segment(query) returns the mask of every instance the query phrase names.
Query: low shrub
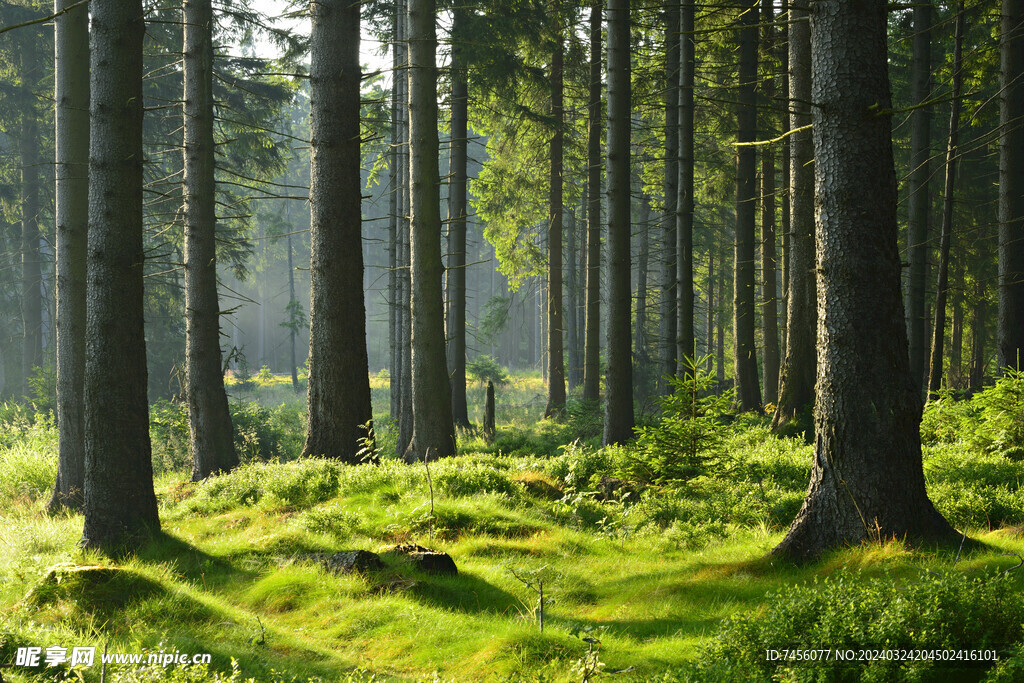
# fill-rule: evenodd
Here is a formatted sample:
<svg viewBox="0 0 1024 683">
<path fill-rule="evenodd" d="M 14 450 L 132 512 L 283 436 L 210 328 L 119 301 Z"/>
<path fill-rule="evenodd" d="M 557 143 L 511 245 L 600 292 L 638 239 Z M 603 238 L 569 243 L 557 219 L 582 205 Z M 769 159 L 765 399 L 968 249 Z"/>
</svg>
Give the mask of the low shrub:
<svg viewBox="0 0 1024 683">
<path fill-rule="evenodd" d="M 1009 576 L 998 574 L 967 576 L 953 571 L 945 575 L 928 574 L 907 581 L 888 574 L 874 579 L 858 573 L 841 572 L 834 576 L 781 590 L 769 596 L 760 610 L 731 617 L 701 655 L 687 680 L 749 681 L 796 680 L 862 681 L 951 680 L 948 668 L 940 673 L 933 661 L 878 661 L 852 666 L 835 658 L 816 662 L 768 661 L 766 651 L 783 649 L 796 650 L 834 649 L 919 650 L 997 649 L 1002 657 L 1021 640 L 1024 618 L 1024 599 Z"/>
</svg>

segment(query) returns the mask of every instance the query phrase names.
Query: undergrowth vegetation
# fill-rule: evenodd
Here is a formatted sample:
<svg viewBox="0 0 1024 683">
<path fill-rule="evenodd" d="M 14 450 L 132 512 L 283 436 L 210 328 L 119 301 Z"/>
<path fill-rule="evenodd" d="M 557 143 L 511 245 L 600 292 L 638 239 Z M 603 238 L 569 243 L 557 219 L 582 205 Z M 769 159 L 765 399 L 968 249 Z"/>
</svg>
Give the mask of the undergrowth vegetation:
<svg viewBox="0 0 1024 683">
<path fill-rule="evenodd" d="M 161 402 L 151 409 L 151 431 L 163 534 L 133 557 L 115 560 L 79 551 L 80 516 L 43 514 L 56 472 L 56 431 L 52 417 L 11 403 L 0 408 L 0 664 L 11 661 L 18 646 L 91 645 L 116 651 L 210 652 L 212 663 L 188 667 L 120 666 L 111 681 L 160 681 L 583 680 L 596 671 L 624 670 L 617 678 L 635 680 L 949 680 L 950 670 L 933 662 L 814 663 L 768 660 L 768 650 L 850 647 L 909 648 L 996 648 L 999 663 L 955 672 L 963 680 L 1021 681 L 1024 570 L 1012 569 L 1024 548 L 1021 444 L 1024 378 L 1013 374 L 967 401 L 949 395 L 928 405 L 922 427 L 926 478 L 931 499 L 952 524 L 986 545 L 911 550 L 890 539 L 838 551 L 815 565 L 796 567 L 767 555 L 800 508 L 810 474 L 812 447 L 801 439 L 775 437 L 761 416 L 731 415 L 728 395 L 717 395 L 708 377 L 698 372 L 690 383 L 681 382 L 629 445 L 600 448 L 600 406 L 573 400 L 563 421 L 539 420 L 538 377 L 514 377 L 500 389 L 498 439 L 488 445 L 473 431 L 460 433 L 460 455 L 429 465 L 406 465 L 394 456 L 392 425 L 378 413 L 374 432 L 379 464 L 351 466 L 324 459 L 298 459 L 305 422 L 300 399 L 253 389 L 251 399 L 231 401 L 241 467 L 199 483 L 189 482 L 188 417 L 182 405 Z M 459 567 L 459 576 L 425 575 L 385 554 L 385 570 L 365 575 L 328 573 L 319 560 L 341 550 L 383 551 L 408 541 L 449 552 Z M 49 681 L 69 670 L 4 670 L 5 680 Z M 90 581 L 52 578 L 83 568 L 95 567 Z M 386 402 L 386 377 L 377 377 L 373 394 L 378 408 Z M 86 681 L 99 681 L 99 667 L 78 670 Z M 542 609 L 535 588 L 542 581 L 546 598 Z"/>
</svg>

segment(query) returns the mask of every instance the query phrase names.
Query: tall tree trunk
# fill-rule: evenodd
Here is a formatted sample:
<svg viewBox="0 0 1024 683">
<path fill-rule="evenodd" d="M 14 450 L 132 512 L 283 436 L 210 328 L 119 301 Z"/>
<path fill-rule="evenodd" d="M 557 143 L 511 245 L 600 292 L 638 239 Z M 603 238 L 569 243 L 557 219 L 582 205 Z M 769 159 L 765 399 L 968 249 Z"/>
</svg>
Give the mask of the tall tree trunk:
<svg viewBox="0 0 1024 683">
<path fill-rule="evenodd" d="M 602 0 L 593 0 L 590 10 L 590 73 L 588 103 L 587 174 L 588 205 L 587 210 L 586 268 L 584 368 L 583 399 L 593 401 L 599 400 L 600 384 L 600 326 L 601 286 L 601 153 L 600 145 L 601 131 L 601 77 L 602 41 L 601 30 Z"/>
<path fill-rule="evenodd" d="M 722 264 L 719 269 L 718 282 L 718 293 L 717 297 L 718 305 L 716 313 L 715 367 L 715 380 L 718 393 L 724 391 L 725 377 L 725 361 L 724 324 L 723 304 L 725 300 L 726 270 L 724 265 L 725 261 L 724 254 L 719 250 L 719 263 Z"/>
<path fill-rule="evenodd" d="M 963 33 L 964 29 L 963 1 L 959 0 L 957 7 L 954 41 L 954 51 L 951 114 L 950 115 L 946 161 L 938 278 L 937 283 L 934 324 L 932 335 L 928 388 L 929 394 L 935 396 L 941 387 L 943 376 L 943 353 L 946 316 L 946 305 L 948 297 L 948 279 L 953 213 L 953 203 L 957 158 L 959 153 L 958 142 L 962 76 L 961 70 Z"/>
<path fill-rule="evenodd" d="M 436 9 L 434 0 L 408 0 L 411 225 L 410 236 L 412 387 L 413 430 L 410 444 L 404 456 L 407 461 L 446 457 L 455 453 L 455 439 L 450 390 L 446 369 L 441 251 L 440 182 L 438 167 L 436 35 Z"/>
<path fill-rule="evenodd" d="M 1024 370 L 1024 0 L 1002 0 L 1001 51 L 999 165 L 999 198 L 998 211 L 999 233 L 999 298 L 997 332 L 997 361 L 1000 373 L 1005 366 Z"/>
<path fill-rule="evenodd" d="M 466 391 L 466 270 L 467 202 L 468 90 L 463 44 L 467 9 L 461 5 L 453 9 L 451 61 L 452 94 L 451 101 L 450 181 L 448 199 L 448 240 L 449 268 L 446 274 L 449 288 L 448 371 L 451 387 L 453 421 L 457 426 L 468 427 L 469 421 Z"/>
<path fill-rule="evenodd" d="M 905 324 L 900 293 L 900 260 L 897 246 L 896 183 L 891 141 L 891 102 L 887 69 L 887 7 L 884 0 L 849 3 L 842 0 L 820 0 L 811 6 L 811 30 L 814 78 L 812 93 L 817 219 L 818 306 L 822 316 L 818 326 L 819 359 L 815 453 L 810 485 L 802 508 L 775 553 L 799 559 L 815 558 L 830 548 L 874 538 L 919 541 L 951 540 L 956 533 L 926 497 L 919 431 L 922 407 L 920 394 L 908 367 Z"/>
<path fill-rule="evenodd" d="M 778 334 L 778 318 L 776 261 L 775 186 L 775 154 L 773 145 L 766 145 L 761 147 L 761 300 L 761 314 L 763 353 L 764 403 L 777 404 L 779 383 L 780 357 Z M 765 55 L 770 56 L 774 50 L 774 32 L 771 24 L 774 19 L 772 0 L 763 0 L 762 7 L 763 34 L 762 42 Z M 769 57 L 763 84 L 764 99 L 770 110 L 774 107 L 775 93 L 774 74 L 770 72 L 771 61 Z M 773 111 L 769 116 L 772 123 L 767 133 L 773 137 L 776 133 L 774 126 L 775 116 Z"/>
<path fill-rule="evenodd" d="M 782 177 L 781 198 L 781 267 L 779 275 L 781 284 L 780 315 L 781 351 L 780 355 L 783 361 L 788 351 L 788 319 L 791 222 L 790 210 L 791 194 L 791 183 L 790 164 L 791 160 L 790 141 L 785 141 L 781 149 L 782 156 L 780 167 Z M 788 46 L 789 36 L 790 3 L 786 2 L 784 6 L 782 38 L 777 44 L 777 56 L 782 66 L 781 83 L 776 100 L 777 105 L 785 111 L 781 123 L 784 129 L 789 129 L 790 104 L 789 99 L 789 76 L 790 66 Z M 779 389 L 781 393 L 781 367 Z"/>
<path fill-rule="evenodd" d="M 737 108 L 737 139 L 738 143 L 736 173 L 736 223 L 734 272 L 733 345 L 737 400 L 741 411 L 760 410 L 761 402 L 755 339 L 755 238 L 757 189 L 756 184 L 756 150 L 751 144 L 756 138 L 756 99 L 758 28 L 758 0 L 752 0 L 749 8 L 743 7 L 738 30 L 739 58 Z"/>
<path fill-rule="evenodd" d="M 564 47 L 561 36 L 552 56 L 551 73 L 551 111 L 554 122 L 554 130 L 550 145 L 548 244 L 547 329 L 547 355 L 548 397 L 544 415 L 549 418 L 564 415 L 566 398 L 563 344 L 562 240 L 563 214 L 563 159 L 564 137 L 563 77 Z"/>
<path fill-rule="evenodd" d="M 390 187 L 389 204 L 390 214 L 388 238 L 389 269 L 388 273 L 389 371 L 389 415 L 392 420 L 398 420 L 400 413 L 401 362 L 402 358 L 400 347 L 401 329 L 401 298 L 399 280 L 399 247 L 402 219 L 402 176 L 400 172 L 401 114 L 404 105 L 400 96 L 399 82 L 401 78 L 403 63 L 401 59 L 402 47 L 399 34 L 403 13 L 399 2 L 394 2 L 392 18 L 393 35 L 392 50 L 392 66 L 393 80 L 391 104 L 391 130 L 389 160 L 389 183 Z"/>
<path fill-rule="evenodd" d="M 310 350 L 308 392 L 308 426 L 303 455 L 324 456 L 358 464 L 359 439 L 367 434 L 362 427 L 372 419 L 366 344 L 361 228 L 360 127 L 359 7 L 344 0 L 325 0 L 312 5 L 310 92 L 311 168 L 310 172 L 311 298 Z"/>
<path fill-rule="evenodd" d="M 142 89 L 144 17 L 141 0 L 93 0 L 89 6 L 91 21 L 89 213 L 86 350 L 84 386 L 86 465 L 83 546 L 113 549 L 139 541 L 147 535 L 160 531 L 157 504 L 153 488 L 149 424 L 143 302 L 143 204 Z"/>
<path fill-rule="evenodd" d="M 405 454 L 411 442 L 413 426 L 412 377 L 410 251 L 411 226 L 410 217 L 411 203 L 409 127 L 409 55 L 408 0 L 398 0 L 399 11 L 398 38 L 395 48 L 401 55 L 401 69 L 398 75 L 397 86 L 400 96 L 400 149 L 399 174 L 400 178 L 399 269 L 399 289 L 400 321 L 399 341 L 401 362 L 399 381 L 399 403 L 397 452 L 400 456 Z"/>
<path fill-rule="evenodd" d="M 190 439 L 193 460 L 192 481 L 198 481 L 214 474 L 229 471 L 239 463 L 234 446 L 233 431 L 223 379 L 216 264 L 215 164 L 213 129 L 213 14 L 210 0 L 185 0 L 183 8 L 184 30 L 183 60 L 184 80 L 184 164 L 183 187 L 185 233 L 184 261 L 186 325 L 186 394 L 189 415 Z"/>
<path fill-rule="evenodd" d="M 27 396 L 30 392 L 29 381 L 34 369 L 43 365 L 42 340 L 42 313 L 40 235 L 39 226 L 40 204 L 40 160 L 38 118 L 34 92 L 39 80 L 41 67 L 38 52 L 37 36 L 33 31 L 21 44 L 21 77 L 27 100 L 22 115 L 21 138 L 19 142 L 21 171 L 22 283 L 23 359 L 22 367 L 23 391 Z"/>
<path fill-rule="evenodd" d="M 623 443 L 631 438 L 634 425 L 632 390 L 633 379 L 630 336 L 631 307 L 630 266 L 630 210 L 631 206 L 630 141 L 631 129 L 630 0 L 608 0 L 608 96 L 607 166 L 608 184 L 608 311 L 605 421 L 603 444 Z"/>
<path fill-rule="evenodd" d="M 694 136 L 695 34 L 695 3 L 689 0 L 682 3 L 680 14 L 680 59 L 679 82 L 679 157 L 676 207 L 677 213 L 676 275 L 678 303 L 676 357 L 685 370 L 694 358 L 694 289 L 693 266 L 694 198 L 694 167 L 695 161 Z"/>
<path fill-rule="evenodd" d="M 568 390 L 570 394 L 580 382 L 579 361 L 579 327 L 578 323 L 579 291 L 578 264 L 579 257 L 577 244 L 578 224 L 577 214 L 575 210 L 571 214 L 569 230 L 567 232 L 567 267 L 566 271 L 567 309 L 565 317 L 567 337 L 567 380 Z"/>
<path fill-rule="evenodd" d="M 82 510 L 85 472 L 83 387 L 85 364 L 87 228 L 88 224 L 89 88 L 89 55 L 88 10 L 85 4 L 69 9 L 74 0 L 55 0 L 55 132 L 56 156 L 55 221 L 56 225 L 57 387 L 58 469 L 54 491 L 47 508 L 52 512 L 63 508 Z"/>
<path fill-rule="evenodd" d="M 810 428 L 811 424 L 801 424 L 801 416 L 814 401 L 816 365 L 815 330 L 817 316 L 815 268 L 813 144 L 811 129 L 811 70 L 809 4 L 807 0 L 795 0 L 789 4 L 789 32 L 788 53 L 789 75 L 789 168 L 789 264 L 787 268 L 788 288 L 786 323 L 786 352 L 781 374 L 779 399 L 772 426 L 777 431 L 794 427 L 798 430 Z"/>
<path fill-rule="evenodd" d="M 953 309 L 951 331 L 950 360 L 950 377 L 947 383 L 958 389 L 963 389 L 963 383 L 964 375 L 962 366 L 963 360 L 963 327 L 964 317 L 963 313 L 964 293 L 964 277 L 963 256 L 956 256 L 953 261 L 954 277 L 955 281 L 952 286 L 952 305 Z"/>
<path fill-rule="evenodd" d="M 663 186 L 664 208 L 662 235 L 660 311 L 660 346 L 657 391 L 660 395 L 670 393 L 667 378 L 676 374 L 678 319 L 679 300 L 677 282 L 677 218 L 680 174 L 679 169 L 679 138 L 680 134 L 679 119 L 680 100 L 685 96 L 681 93 L 680 56 L 680 10 L 678 5 L 671 4 L 665 8 L 665 71 L 665 153 Z M 692 34 L 687 39 L 692 41 Z"/>
<path fill-rule="evenodd" d="M 985 379 L 986 355 L 985 347 L 986 341 L 987 310 L 988 306 L 982 281 L 975 279 L 975 296 L 976 304 L 973 310 L 971 325 L 972 331 L 972 342 L 968 384 L 968 391 L 973 392 L 981 390 Z"/>
<path fill-rule="evenodd" d="M 911 133 L 910 172 L 908 180 L 908 255 L 909 265 L 907 289 L 907 324 L 911 375 L 918 387 L 926 381 L 927 340 L 926 335 L 926 294 L 929 222 L 930 130 L 931 106 L 921 106 L 929 99 L 931 75 L 931 31 L 932 9 L 929 0 L 913 6 L 913 40 L 911 74 L 911 102 L 916 107 L 911 114 Z"/>
<path fill-rule="evenodd" d="M 298 393 L 300 389 L 298 381 L 296 350 L 296 330 L 294 317 L 298 304 L 297 300 L 294 274 L 293 247 L 290 222 L 286 217 L 286 221 L 289 228 L 289 233 L 287 237 L 287 259 L 289 294 L 289 366 L 293 391 Z"/>
<path fill-rule="evenodd" d="M 635 328 L 633 339 L 633 347 L 634 361 L 642 368 L 646 367 L 650 359 L 647 353 L 647 340 L 646 331 L 648 315 L 647 306 L 648 275 L 650 254 L 650 233 L 651 201 L 649 195 L 643 194 L 640 200 L 640 210 L 638 232 L 637 278 Z"/>
<path fill-rule="evenodd" d="M 715 308 L 718 303 L 715 294 L 715 258 L 717 249 L 717 245 L 711 243 L 708 246 L 708 262 L 707 295 L 708 302 L 707 307 L 706 328 L 705 355 L 713 355 L 714 351 L 714 334 Z"/>
</svg>

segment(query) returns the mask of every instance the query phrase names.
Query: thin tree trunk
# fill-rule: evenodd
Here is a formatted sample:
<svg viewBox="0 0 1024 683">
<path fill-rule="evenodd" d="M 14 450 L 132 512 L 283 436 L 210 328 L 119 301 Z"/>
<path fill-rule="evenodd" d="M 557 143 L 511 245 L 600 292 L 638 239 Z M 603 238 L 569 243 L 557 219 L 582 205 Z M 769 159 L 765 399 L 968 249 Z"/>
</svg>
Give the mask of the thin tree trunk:
<svg viewBox="0 0 1024 683">
<path fill-rule="evenodd" d="M 708 262 L 707 297 L 708 301 L 707 306 L 705 355 L 713 355 L 714 351 L 714 332 L 715 308 L 717 301 L 715 294 L 715 259 L 717 246 L 712 243 L 708 245 Z"/>
<path fill-rule="evenodd" d="M 390 189 L 389 202 L 390 216 L 388 232 L 388 289 L 389 377 L 389 415 L 392 420 L 397 420 L 400 413 L 401 362 L 402 358 L 400 347 L 401 329 L 401 298 L 399 282 L 399 246 L 402 220 L 401 216 L 402 176 L 399 169 L 401 136 L 400 125 L 402 105 L 399 89 L 402 65 L 401 56 L 401 45 L 399 33 L 402 11 L 397 1 L 393 8 L 392 21 L 393 31 L 392 54 L 392 67 L 391 130 L 389 160 L 389 181 Z"/>
<path fill-rule="evenodd" d="M 724 254 L 719 250 L 719 259 L 720 265 L 718 279 L 718 293 L 717 297 L 718 305 L 716 313 L 715 371 L 715 380 L 718 393 L 724 391 L 725 377 L 725 365 L 724 320 L 723 310 L 725 299 L 726 271 Z"/>
<path fill-rule="evenodd" d="M 948 297 L 948 276 L 952 230 L 953 206 L 957 158 L 959 153 L 958 142 L 962 76 L 961 70 L 963 33 L 964 29 L 963 0 L 957 3 L 957 12 L 955 25 L 952 97 L 945 168 L 945 177 L 938 278 L 937 283 L 934 324 L 932 336 L 928 389 L 930 396 L 935 396 L 941 387 L 943 378 L 943 357 L 946 316 L 946 305 Z"/>
<path fill-rule="evenodd" d="M 680 174 L 680 133 L 679 116 L 681 99 L 685 97 L 681 91 L 680 56 L 680 7 L 674 3 L 665 7 L 665 115 L 664 210 L 662 232 L 660 313 L 660 346 L 657 391 L 660 395 L 670 393 L 667 378 L 676 374 L 678 315 L 680 302 L 677 281 L 678 202 Z M 692 34 L 684 39 L 692 41 Z"/>
<path fill-rule="evenodd" d="M 760 409 L 761 401 L 755 340 L 755 238 L 757 189 L 756 184 L 756 150 L 750 143 L 754 142 L 757 134 L 756 117 L 757 53 L 758 41 L 758 0 L 752 0 L 751 6 L 743 8 L 738 31 L 739 55 L 737 112 L 736 216 L 733 328 L 733 351 L 737 398 L 740 411 L 755 411 Z"/>
<path fill-rule="evenodd" d="M 35 368 L 41 367 L 43 362 L 42 343 L 42 308 L 39 216 L 40 212 L 40 160 L 38 120 L 34 91 L 39 79 L 40 61 L 38 57 L 38 45 L 35 33 L 30 33 L 19 47 L 21 54 L 21 75 L 28 102 L 22 113 L 21 138 L 19 142 L 21 172 L 22 264 L 22 314 L 24 342 L 22 370 L 24 395 L 30 395 L 29 381 Z"/>
<path fill-rule="evenodd" d="M 931 106 L 921 106 L 929 99 L 931 74 L 931 29 L 932 9 L 929 0 L 915 5 L 913 11 L 913 40 L 911 72 L 911 102 L 916 107 L 911 113 L 911 132 L 910 173 L 908 179 L 908 255 L 909 265 L 907 289 L 907 321 L 910 367 L 915 383 L 920 387 L 926 379 L 927 336 L 926 294 L 929 220 L 930 132 Z"/>
<path fill-rule="evenodd" d="M 153 482 L 149 428 L 143 298 L 143 151 L 142 142 L 143 96 L 142 89 L 144 18 L 142 0 L 93 0 L 89 6 L 91 21 L 89 213 L 86 355 L 84 386 L 86 465 L 83 546 L 113 550 L 158 532 L 160 526 Z"/>
<path fill-rule="evenodd" d="M 953 261 L 954 277 L 955 281 L 952 287 L 952 304 L 953 308 L 952 321 L 950 355 L 950 376 L 948 383 L 957 389 L 963 389 L 963 383 L 964 375 L 962 366 L 963 360 L 963 327 L 964 279 L 963 256 L 956 256 Z"/>
<path fill-rule="evenodd" d="M 694 137 L 695 34 L 695 3 L 688 0 L 681 5 L 680 20 L 680 49 L 678 134 L 679 152 L 676 208 L 677 212 L 676 274 L 678 303 L 676 357 L 682 365 L 680 375 L 687 374 L 686 370 L 693 361 L 695 352 L 694 315 L 693 244 L 694 220 L 694 170 L 695 158 Z"/>
<path fill-rule="evenodd" d="M 608 115 L 607 150 L 608 200 L 608 305 L 605 421 L 603 440 L 604 445 L 622 443 L 633 437 L 634 417 L 632 394 L 633 377 L 630 338 L 631 307 L 630 266 L 630 184 L 631 85 L 630 44 L 630 0 L 608 0 Z"/>
<path fill-rule="evenodd" d="M 404 456 L 406 460 L 428 460 L 455 455 L 455 438 L 450 389 L 446 369 L 441 250 L 440 185 L 438 166 L 436 35 L 436 9 L 434 0 L 408 0 L 409 58 L 409 110 L 411 226 L 410 235 L 411 344 L 413 429 L 410 444 Z"/>
<path fill-rule="evenodd" d="M 399 455 L 405 454 L 411 442 L 413 427 L 412 379 L 410 256 L 411 225 L 410 220 L 411 196 L 409 118 L 409 61 L 408 0 L 398 0 L 399 16 L 398 40 L 396 44 L 396 51 L 400 52 L 402 65 L 397 82 L 400 98 L 400 156 L 399 169 L 401 193 L 400 197 L 399 252 L 400 328 L 399 341 L 401 361 L 397 450 Z"/>
<path fill-rule="evenodd" d="M 449 267 L 447 274 L 449 289 L 448 370 L 451 386 L 453 420 L 456 426 L 466 427 L 470 426 L 466 393 L 466 271 L 467 203 L 468 91 L 465 59 L 462 52 L 467 8 L 459 6 L 453 9 L 451 61 L 452 94 L 451 101 L 451 141 L 449 171 L 451 176 L 448 199 L 448 249 Z"/>
<path fill-rule="evenodd" d="M 647 353 L 647 338 L 646 334 L 647 320 L 647 304 L 648 274 L 650 254 L 650 233 L 651 203 L 650 197 L 644 194 L 640 201 L 640 210 L 638 232 L 638 250 L 635 328 L 633 342 L 633 351 L 635 362 L 642 367 L 646 366 L 650 359 Z"/>
<path fill-rule="evenodd" d="M 1001 51 L 998 220 L 999 224 L 999 285 L 997 333 L 997 366 L 1001 373 L 1006 366 L 1024 370 L 1024 0 L 1002 0 L 1000 41 Z"/>
<path fill-rule="evenodd" d="M 579 331 L 578 318 L 579 296 L 578 262 L 579 258 L 577 241 L 578 225 L 577 214 L 575 210 L 571 213 L 569 230 L 567 232 L 567 267 L 566 271 L 567 309 L 565 317 L 567 337 L 567 389 L 571 393 L 580 382 L 579 363 Z"/>
<path fill-rule="evenodd" d="M 781 147 L 782 157 L 780 166 L 782 178 L 781 197 L 781 268 L 779 276 L 781 286 L 780 311 L 781 318 L 780 325 L 781 341 L 780 356 L 784 360 L 788 352 L 788 311 L 791 225 L 790 207 L 791 197 L 791 183 L 790 164 L 791 160 L 790 141 L 784 141 Z M 789 10 L 789 1 L 783 4 L 783 15 L 782 38 L 777 45 L 777 57 L 782 65 L 781 82 L 775 105 L 783 108 L 782 127 L 788 130 L 790 121 L 789 84 L 789 20 L 791 16 Z M 781 393 L 781 366 L 779 389 Z"/>
<path fill-rule="evenodd" d="M 779 402 L 771 426 L 776 431 L 784 431 L 792 428 L 798 431 L 811 428 L 803 416 L 808 414 L 815 397 L 816 360 L 815 331 L 817 314 L 815 269 L 813 143 L 811 129 L 811 69 L 809 7 L 807 0 L 796 0 L 789 4 L 789 40 L 788 47 L 789 79 L 789 158 L 790 216 L 787 314 L 786 319 L 786 355 L 781 371 Z"/>
<path fill-rule="evenodd" d="M 601 284 L 601 154 L 600 146 L 601 125 L 601 30 L 602 0 L 593 0 L 590 11 L 590 72 L 588 106 L 588 129 L 587 150 L 588 168 L 587 181 L 588 203 L 587 214 L 585 324 L 584 377 L 583 396 L 585 400 L 595 401 L 599 400 L 600 384 L 600 326 Z"/>
<path fill-rule="evenodd" d="M 866 540 L 949 541 L 956 533 L 926 497 L 919 431 L 922 407 L 920 395 L 910 373 L 902 302 L 896 216 L 897 191 L 891 141 L 891 110 L 886 47 L 887 6 L 884 0 L 849 3 L 844 0 L 820 0 L 812 5 L 811 23 L 814 82 L 812 91 L 815 158 L 816 231 L 820 320 L 815 452 L 809 489 L 803 505 L 785 538 L 773 552 L 797 559 L 814 559 L 829 549 Z"/>
<path fill-rule="evenodd" d="M 234 446 L 233 431 L 223 379 L 216 264 L 216 213 L 213 123 L 213 14 L 210 0 L 185 0 L 183 7 L 184 33 L 183 58 L 184 84 L 184 170 L 183 183 L 185 232 L 184 260 L 186 326 L 186 395 L 189 413 L 190 439 L 193 460 L 192 481 L 198 481 L 214 474 L 229 471 L 239 463 Z"/>
<path fill-rule="evenodd" d="M 85 471 L 83 387 L 85 364 L 87 228 L 88 224 L 89 88 L 89 56 L 88 11 L 85 4 L 72 8 L 73 0 L 55 0 L 55 75 L 56 206 L 55 211 L 57 250 L 56 265 L 57 379 L 58 469 L 54 491 L 47 507 L 51 512 L 64 508 L 80 511 L 83 505 Z"/>
<path fill-rule="evenodd" d="M 763 355 L 764 403 L 776 404 L 778 399 L 780 360 L 778 333 L 778 306 L 777 299 L 775 199 L 776 195 L 775 178 L 775 154 L 773 145 L 766 145 L 761 148 L 761 309 Z M 765 55 L 771 55 L 774 50 L 774 34 L 771 23 L 774 19 L 772 0 L 762 0 L 762 17 L 763 29 L 762 42 Z M 764 99 L 769 107 L 774 107 L 775 94 L 774 75 L 766 70 L 763 86 Z M 775 116 L 773 112 L 769 118 L 774 122 L 767 132 L 770 138 L 777 134 L 774 128 Z"/>
<path fill-rule="evenodd" d="M 552 57 L 551 72 L 551 109 L 555 129 L 550 143 L 548 245 L 547 332 L 547 355 L 548 397 L 544 417 L 556 417 L 564 414 L 566 398 L 563 344 L 562 239 L 563 215 L 563 158 L 564 136 L 563 79 L 564 45 L 560 36 Z"/>
<path fill-rule="evenodd" d="M 298 393 L 300 389 L 298 381 L 296 350 L 296 330 L 293 317 L 298 303 L 296 296 L 294 273 L 292 236 L 290 227 L 291 223 L 285 218 L 290 230 L 287 239 L 287 262 L 288 272 L 290 321 L 289 332 L 289 364 L 293 391 Z"/>
<path fill-rule="evenodd" d="M 984 286 L 981 281 L 975 279 L 975 296 L 976 304 L 973 310 L 971 325 L 972 331 L 972 343 L 968 385 L 969 392 L 976 392 L 982 389 L 985 378 L 986 354 L 985 348 L 986 344 L 987 306 L 985 295 Z"/>
</svg>

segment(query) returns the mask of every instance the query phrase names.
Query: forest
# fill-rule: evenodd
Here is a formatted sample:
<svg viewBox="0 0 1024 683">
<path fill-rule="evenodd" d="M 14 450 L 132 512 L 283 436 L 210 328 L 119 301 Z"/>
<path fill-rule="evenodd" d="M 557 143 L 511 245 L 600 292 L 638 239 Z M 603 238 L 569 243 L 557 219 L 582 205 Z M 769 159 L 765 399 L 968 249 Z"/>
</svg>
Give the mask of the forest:
<svg viewBox="0 0 1024 683">
<path fill-rule="evenodd" d="M 987 681 L 1024 680 L 1024 0 L 667 0 L 53 0 L 0 0 L 0 682 L 307 683 L 393 681 Z"/>
</svg>

